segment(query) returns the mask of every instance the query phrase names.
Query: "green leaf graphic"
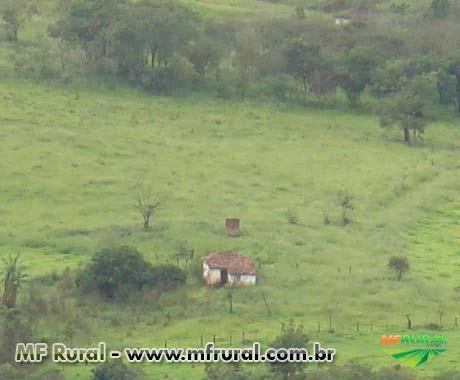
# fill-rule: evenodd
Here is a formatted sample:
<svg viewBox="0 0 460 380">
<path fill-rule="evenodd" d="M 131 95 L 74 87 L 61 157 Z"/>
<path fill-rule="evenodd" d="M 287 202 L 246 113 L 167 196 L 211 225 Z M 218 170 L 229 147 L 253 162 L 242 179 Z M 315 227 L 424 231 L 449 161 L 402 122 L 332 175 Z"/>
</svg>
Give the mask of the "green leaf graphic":
<svg viewBox="0 0 460 380">
<path fill-rule="evenodd" d="M 433 349 L 429 348 L 420 348 L 416 349 L 388 349 L 384 351 L 386 353 L 390 355 L 407 366 L 411 368 L 417 368 L 425 363 L 431 358 L 439 355 L 447 349 L 445 348 L 437 348 Z"/>
</svg>

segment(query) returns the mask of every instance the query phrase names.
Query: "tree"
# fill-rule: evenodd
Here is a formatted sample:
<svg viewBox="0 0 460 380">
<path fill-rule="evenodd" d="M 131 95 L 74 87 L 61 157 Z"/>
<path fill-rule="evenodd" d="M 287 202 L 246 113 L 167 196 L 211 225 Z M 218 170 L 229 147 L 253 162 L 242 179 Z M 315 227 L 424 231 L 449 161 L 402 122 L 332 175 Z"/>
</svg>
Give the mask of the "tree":
<svg viewBox="0 0 460 380">
<path fill-rule="evenodd" d="M 59 37 L 66 41 L 78 44 L 85 51 L 88 62 L 93 62 L 108 55 L 109 37 L 110 32 L 116 22 L 122 19 L 125 14 L 126 7 L 123 7 L 126 0 L 61 0 L 59 4 L 59 10 L 60 16 L 56 23 L 49 27 L 49 32 L 52 37 Z"/>
<path fill-rule="evenodd" d="M 280 335 L 269 345 L 274 348 L 303 348 L 305 349 L 308 342 L 308 338 L 304 331 L 302 324 L 296 324 L 294 320 L 291 319 L 287 324 L 282 323 Z M 295 376 L 303 373 L 306 363 L 300 362 L 275 362 L 270 364 L 270 370 L 284 380 L 291 379 Z"/>
<path fill-rule="evenodd" d="M 110 299 L 114 296 L 116 292 L 122 285 L 129 288 L 141 289 L 146 280 L 147 272 L 152 266 L 145 261 L 141 253 L 135 249 L 127 246 L 123 246 L 110 249 L 103 249 L 95 254 L 85 269 L 78 274 L 77 281 L 77 286 L 86 289 L 90 289 L 96 287 L 101 294 Z"/>
<path fill-rule="evenodd" d="M 408 260 L 406 256 L 397 255 L 393 255 L 389 260 L 388 265 L 390 269 L 394 270 L 397 274 L 397 280 L 400 281 L 402 277 L 403 274 L 409 270 L 409 264 Z"/>
<path fill-rule="evenodd" d="M 396 94 L 402 91 L 402 90 L 408 83 L 410 78 L 413 78 L 416 74 L 414 67 L 414 63 L 408 60 L 400 59 L 387 61 L 384 66 L 378 69 L 373 76 L 371 88 L 373 95 L 380 97 L 388 96 Z"/>
<path fill-rule="evenodd" d="M 201 33 L 197 39 L 189 44 L 186 49 L 187 58 L 201 78 L 204 78 L 207 71 L 210 66 L 216 66 L 219 59 L 219 52 L 218 45 L 216 41 L 212 39 L 212 37 L 205 33 Z"/>
<path fill-rule="evenodd" d="M 3 305 L 10 309 L 16 307 L 17 291 L 21 286 L 27 275 L 24 271 L 24 267 L 18 262 L 20 256 L 20 252 L 14 257 L 10 256 L 8 259 L 3 258 L 4 268 L 3 270 L 4 284 L 2 302 Z"/>
<path fill-rule="evenodd" d="M 143 186 L 138 194 L 137 203 L 139 211 L 143 218 L 144 222 L 144 230 L 148 230 L 149 228 L 151 217 L 153 213 L 159 205 L 161 203 L 152 199 L 152 193 L 151 186 L 147 187 Z"/>
<path fill-rule="evenodd" d="M 373 49 L 366 46 L 356 46 L 349 51 L 345 56 L 341 67 L 338 74 L 338 82 L 346 94 L 347 99 L 351 107 L 356 107 L 359 103 L 362 94 L 367 86 L 371 81 L 373 74 L 373 70 L 376 68 L 378 60 L 378 53 Z"/>
<path fill-rule="evenodd" d="M 136 291 L 140 290 L 147 285 L 162 291 L 172 290 L 185 282 L 186 274 L 181 269 L 171 265 L 164 265 L 154 266 L 145 260 L 142 254 L 134 248 L 126 246 L 122 246 L 108 249 L 103 249 L 95 254 L 87 266 L 81 270 L 76 279 L 76 285 L 85 291 L 89 291 L 95 288 L 104 296 L 111 300 L 120 288 Z"/>
<path fill-rule="evenodd" d="M 456 108 L 456 112 L 460 112 L 460 55 L 456 51 L 452 51 L 445 57 L 443 57 L 444 62 L 438 73 L 438 77 L 437 88 L 441 103 L 444 104 L 444 102 L 449 103 L 449 98 Z"/>
<path fill-rule="evenodd" d="M 309 80 L 312 74 L 313 73 L 321 68 L 320 51 L 320 46 L 307 43 L 304 39 L 295 38 L 287 41 L 284 50 L 284 54 L 286 62 L 286 69 L 288 73 L 293 75 L 299 79 L 303 90 L 304 100 L 307 99 L 309 88 Z"/>
<path fill-rule="evenodd" d="M 8 41 L 13 42 L 17 42 L 19 29 L 26 19 L 26 18 L 30 3 L 30 0 L 2 0 L 0 4 L 0 15 L 3 20 L 5 24 L 7 34 L 6 36 Z"/>
<path fill-rule="evenodd" d="M 457 108 L 457 112 L 459 112 L 460 114 L 460 64 L 457 64 L 455 68 L 456 86 L 456 92 L 455 103 Z"/>
<path fill-rule="evenodd" d="M 315 94 L 318 98 L 321 105 L 324 105 L 326 97 L 329 93 L 335 93 L 337 88 L 337 76 L 335 72 L 331 67 L 327 65 L 323 65 L 321 68 L 317 69 L 312 72 L 310 80 L 311 92 Z"/>
<path fill-rule="evenodd" d="M 236 33 L 235 40 L 235 66 L 237 69 L 236 88 L 242 100 L 245 97 L 249 84 L 255 73 L 255 68 L 258 61 L 260 50 L 260 43 L 259 36 L 256 30 L 253 28 L 246 27 Z"/>
<path fill-rule="evenodd" d="M 457 98 L 456 83 L 456 79 L 454 75 L 450 75 L 443 70 L 441 70 L 438 72 L 436 85 L 439 97 L 440 104 L 455 104 L 455 109 L 458 113 L 459 107 L 459 103 Z"/>
<path fill-rule="evenodd" d="M 405 90 L 399 94 L 388 99 L 380 110 L 380 124 L 382 127 L 399 126 L 403 131 L 403 141 L 409 145 L 411 142 L 410 132 L 412 129 L 413 135 L 413 141 L 415 142 L 419 140 L 423 141 L 423 136 L 427 123 L 427 119 L 424 112 L 425 108 L 425 104 L 419 96 L 411 91 Z"/>
</svg>

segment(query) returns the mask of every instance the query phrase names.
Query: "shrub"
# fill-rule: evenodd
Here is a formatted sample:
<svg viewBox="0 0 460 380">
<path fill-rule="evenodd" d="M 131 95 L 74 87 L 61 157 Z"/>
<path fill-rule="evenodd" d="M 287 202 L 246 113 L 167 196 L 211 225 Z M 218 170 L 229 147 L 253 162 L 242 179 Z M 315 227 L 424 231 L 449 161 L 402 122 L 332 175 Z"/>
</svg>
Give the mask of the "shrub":
<svg viewBox="0 0 460 380">
<path fill-rule="evenodd" d="M 147 283 L 158 289 L 163 290 L 169 290 L 177 288 L 180 285 L 184 283 L 186 279 L 186 275 L 184 271 L 172 265 L 160 265 L 152 267 L 147 275 Z"/>
<path fill-rule="evenodd" d="M 281 334 L 271 343 L 271 347 L 278 348 L 305 348 L 308 341 L 308 338 L 304 332 L 303 326 L 296 324 L 292 319 L 286 324 L 282 323 Z M 275 362 L 270 364 L 270 368 L 272 372 L 280 376 L 280 378 L 292 378 L 302 373 L 305 367 L 305 363 L 299 362 Z"/>
<path fill-rule="evenodd" d="M 76 280 L 76 285 L 85 291 L 89 291 L 95 288 L 106 298 L 112 299 L 115 294 L 122 290 L 125 292 L 136 290 L 140 290 L 147 285 L 155 287 L 161 290 L 168 290 L 176 288 L 180 284 L 185 282 L 186 275 L 182 270 L 171 265 L 166 265 L 154 266 L 145 260 L 140 252 L 133 248 L 124 246 L 108 249 L 104 249 L 95 254 L 88 265 L 81 270 Z"/>
<path fill-rule="evenodd" d="M 296 80 L 291 75 L 285 74 L 279 74 L 278 76 L 272 77 L 267 80 L 269 85 L 271 89 L 272 94 L 275 100 L 279 101 L 284 102 L 288 100 L 288 98 L 292 98 L 297 95 L 298 87 Z"/>
<path fill-rule="evenodd" d="M 140 289 L 144 283 L 146 270 L 149 266 L 142 256 L 140 252 L 133 248 L 125 246 L 109 249 L 104 249 L 96 253 L 92 258 L 89 264 L 77 278 L 77 286 L 87 288 L 96 287 L 102 295 L 108 298 L 113 298 L 115 293 L 121 285 Z"/>
</svg>

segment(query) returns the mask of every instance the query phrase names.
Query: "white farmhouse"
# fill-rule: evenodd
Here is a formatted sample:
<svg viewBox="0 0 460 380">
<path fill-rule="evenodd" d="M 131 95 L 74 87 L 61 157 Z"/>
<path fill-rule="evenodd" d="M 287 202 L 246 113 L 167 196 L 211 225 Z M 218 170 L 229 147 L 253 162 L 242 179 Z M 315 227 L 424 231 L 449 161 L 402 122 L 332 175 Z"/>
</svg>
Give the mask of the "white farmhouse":
<svg viewBox="0 0 460 380">
<path fill-rule="evenodd" d="M 255 285 L 256 281 L 256 272 L 254 264 L 249 258 L 240 255 L 236 252 L 216 252 L 208 255 L 202 258 L 203 281 L 208 285 L 221 285 L 228 284 L 232 286 L 246 286 Z"/>
</svg>

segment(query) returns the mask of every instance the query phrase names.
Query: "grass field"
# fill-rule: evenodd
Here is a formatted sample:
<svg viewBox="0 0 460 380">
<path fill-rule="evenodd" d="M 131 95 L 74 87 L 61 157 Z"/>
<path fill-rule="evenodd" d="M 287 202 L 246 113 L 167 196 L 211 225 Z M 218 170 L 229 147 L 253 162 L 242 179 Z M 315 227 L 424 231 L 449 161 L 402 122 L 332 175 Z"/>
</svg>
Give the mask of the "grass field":
<svg viewBox="0 0 460 380">
<path fill-rule="evenodd" d="M 173 262 L 180 241 L 187 240 L 198 256 L 214 250 L 235 249 L 261 263 L 258 286 L 234 291 L 234 314 L 227 313 L 225 289 L 205 289 L 192 274 L 186 287 L 154 301 L 147 298 L 111 304 L 73 295 L 69 301 L 75 317 L 81 324 L 74 342 L 92 345 L 103 339 L 112 347 L 139 346 L 162 346 L 167 338 L 170 345 L 199 346 L 201 334 L 209 341 L 215 333 L 218 345 L 228 345 L 230 334 L 239 346 L 243 329 L 248 341 L 261 340 L 265 345 L 279 333 L 280 323 L 291 318 L 303 323 L 310 337 L 337 348 L 339 365 L 356 359 L 376 367 L 395 364 L 378 345 L 380 334 L 405 331 L 405 315 L 410 313 L 418 333 L 427 322 L 439 323 L 439 307 L 444 311 L 442 333 L 453 343 L 460 335 L 453 322 L 458 313 L 460 256 L 458 247 L 460 203 L 458 184 L 460 129 L 449 122 L 430 124 L 424 145 L 409 147 L 400 144 L 400 131 L 382 131 L 373 117 L 336 110 L 315 111 L 311 109 L 187 98 L 183 99 L 153 98 L 131 90 L 80 90 L 77 97 L 74 90 L 5 79 L 0 83 L 0 165 L 2 176 L 0 196 L 0 240 L 2 257 L 20 250 L 31 278 L 43 278 L 40 287 L 48 298 L 53 292 L 52 274 L 85 263 L 94 251 L 112 244 L 127 244 L 137 247 L 151 262 Z M 135 205 L 136 193 L 140 184 L 151 184 L 162 208 L 154 217 L 152 231 L 144 232 Z M 177 379 L 200 379 L 204 373 L 201 366 L 168 365 L 144 367 L 149 376 Z M 62 339 L 63 316 L 50 313 L 40 319 L 37 333 L 51 341 Z M 440 369 L 455 368 L 460 348 L 452 343 L 446 353 L 416 372 L 429 375 Z M 411 269 L 400 283 L 386 265 L 391 254 L 403 254 L 409 257 Z M 353 223 L 345 227 L 340 225 L 340 210 L 337 199 L 341 189 L 352 195 L 355 208 L 350 215 Z M 243 235 L 236 239 L 226 237 L 223 230 L 224 217 L 241 217 Z M 88 379 L 89 366 L 65 367 L 66 379 Z M 268 317 L 260 291 L 266 292 L 272 315 Z M 328 210 L 331 225 L 323 225 L 323 210 Z M 328 333 L 329 313 L 333 312 L 333 333 Z M 289 223 L 288 214 L 298 216 L 298 223 Z M 27 287 L 21 293 L 20 302 L 25 302 Z"/>
</svg>

